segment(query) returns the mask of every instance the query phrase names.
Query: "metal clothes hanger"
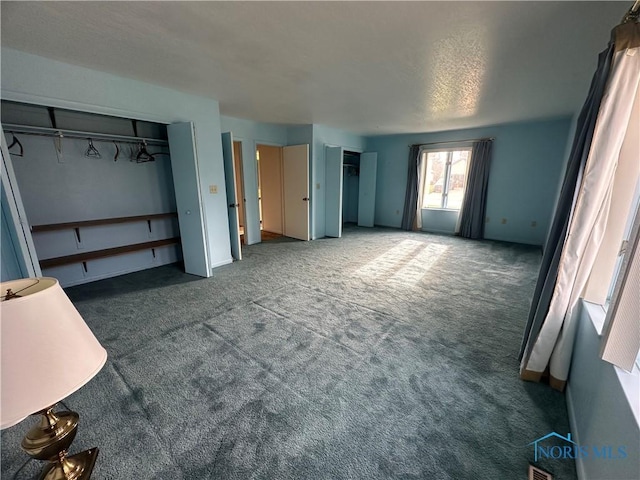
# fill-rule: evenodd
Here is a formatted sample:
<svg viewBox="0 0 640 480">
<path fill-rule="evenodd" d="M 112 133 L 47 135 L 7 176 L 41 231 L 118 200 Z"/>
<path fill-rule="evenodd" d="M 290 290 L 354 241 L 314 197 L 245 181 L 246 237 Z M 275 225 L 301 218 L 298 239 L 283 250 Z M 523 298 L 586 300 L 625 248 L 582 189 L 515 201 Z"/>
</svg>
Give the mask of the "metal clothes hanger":
<svg viewBox="0 0 640 480">
<path fill-rule="evenodd" d="M 633 21 L 638 22 L 640 19 L 640 0 L 636 0 L 632 6 L 622 19 L 622 23 L 625 23 Z"/>
<path fill-rule="evenodd" d="M 147 151 L 147 144 L 145 140 L 140 143 L 140 147 L 138 153 L 136 157 L 136 162 L 138 163 L 142 163 L 151 161 L 155 161 L 155 160 L 154 156 Z"/>
<path fill-rule="evenodd" d="M 59 163 L 64 163 L 63 146 L 63 141 L 64 135 L 59 130 L 54 138 L 54 146 L 56 151 L 56 155 Z"/>
<path fill-rule="evenodd" d="M 88 139 L 89 145 L 85 153 L 85 156 L 91 158 L 101 158 L 101 154 L 100 153 L 94 146 L 91 138 Z"/>
<path fill-rule="evenodd" d="M 19 153 L 13 152 L 9 152 L 12 154 L 21 157 L 25 156 L 24 155 L 24 149 L 22 145 L 13 132 L 11 132 L 12 136 L 12 142 L 8 147 L 8 151 L 12 148 L 17 145 L 20 149 Z"/>
</svg>

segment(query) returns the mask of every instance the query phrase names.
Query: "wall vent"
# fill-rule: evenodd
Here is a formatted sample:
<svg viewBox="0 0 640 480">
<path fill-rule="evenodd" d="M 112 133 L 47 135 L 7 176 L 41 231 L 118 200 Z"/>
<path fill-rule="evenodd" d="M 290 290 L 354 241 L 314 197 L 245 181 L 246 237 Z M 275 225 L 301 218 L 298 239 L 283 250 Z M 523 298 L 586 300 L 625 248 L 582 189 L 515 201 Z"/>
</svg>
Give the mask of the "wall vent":
<svg viewBox="0 0 640 480">
<path fill-rule="evenodd" d="M 553 480 L 552 474 L 532 465 L 529 465 L 529 471 L 528 480 Z"/>
</svg>

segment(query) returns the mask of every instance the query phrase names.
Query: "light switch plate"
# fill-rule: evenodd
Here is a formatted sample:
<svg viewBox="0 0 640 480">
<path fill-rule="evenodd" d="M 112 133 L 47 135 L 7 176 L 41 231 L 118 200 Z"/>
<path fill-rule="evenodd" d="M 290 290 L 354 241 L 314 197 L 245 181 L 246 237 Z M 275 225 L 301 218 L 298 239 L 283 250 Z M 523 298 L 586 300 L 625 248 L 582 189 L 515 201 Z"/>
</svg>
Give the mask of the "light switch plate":
<svg viewBox="0 0 640 480">
<path fill-rule="evenodd" d="M 209 190 L 211 194 L 216 194 L 218 193 L 218 189 L 217 185 L 210 185 Z"/>
</svg>

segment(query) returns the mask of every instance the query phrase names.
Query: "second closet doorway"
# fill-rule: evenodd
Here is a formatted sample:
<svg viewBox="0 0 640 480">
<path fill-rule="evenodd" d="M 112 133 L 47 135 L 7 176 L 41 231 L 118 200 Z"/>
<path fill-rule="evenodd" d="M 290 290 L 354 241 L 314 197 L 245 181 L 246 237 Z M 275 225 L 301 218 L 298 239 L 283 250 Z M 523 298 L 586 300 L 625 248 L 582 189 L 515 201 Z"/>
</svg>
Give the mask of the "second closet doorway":
<svg viewBox="0 0 640 480">
<path fill-rule="evenodd" d="M 326 145 L 325 150 L 325 168 L 326 186 L 325 209 L 325 228 L 326 236 L 338 238 L 342 236 L 343 223 L 357 222 L 357 226 L 368 227 L 373 227 L 375 214 L 375 199 L 377 168 L 377 153 L 373 152 L 360 153 L 351 151 L 346 151 L 340 147 Z"/>
<path fill-rule="evenodd" d="M 360 158 L 360 152 L 343 151 L 343 187 L 342 210 L 342 224 L 348 224 L 346 223 L 357 225 L 358 221 L 359 184 Z"/>
</svg>

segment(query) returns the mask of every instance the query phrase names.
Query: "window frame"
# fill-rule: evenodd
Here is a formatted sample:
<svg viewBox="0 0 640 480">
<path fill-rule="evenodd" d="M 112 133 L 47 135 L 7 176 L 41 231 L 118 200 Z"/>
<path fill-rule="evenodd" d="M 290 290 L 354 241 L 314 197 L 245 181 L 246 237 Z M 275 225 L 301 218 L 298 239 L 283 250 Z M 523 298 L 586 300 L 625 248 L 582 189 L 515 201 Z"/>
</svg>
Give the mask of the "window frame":
<svg viewBox="0 0 640 480">
<path fill-rule="evenodd" d="M 460 151 L 468 151 L 469 155 L 465 172 L 465 190 L 463 194 L 463 199 L 466 192 L 466 183 L 472 159 L 473 144 L 470 142 L 462 142 L 444 147 L 439 147 L 436 145 L 424 146 L 419 150 L 420 166 L 419 176 L 420 184 L 419 195 L 420 207 L 422 210 L 451 211 L 460 212 L 462 208 L 452 208 L 448 206 L 449 197 L 451 182 L 451 170 L 453 153 Z M 443 188 L 441 198 L 440 207 L 426 206 L 425 194 L 427 187 L 425 180 L 428 161 L 428 155 L 431 153 L 447 153 L 447 159 L 445 163 L 445 171 L 443 175 Z"/>
</svg>

